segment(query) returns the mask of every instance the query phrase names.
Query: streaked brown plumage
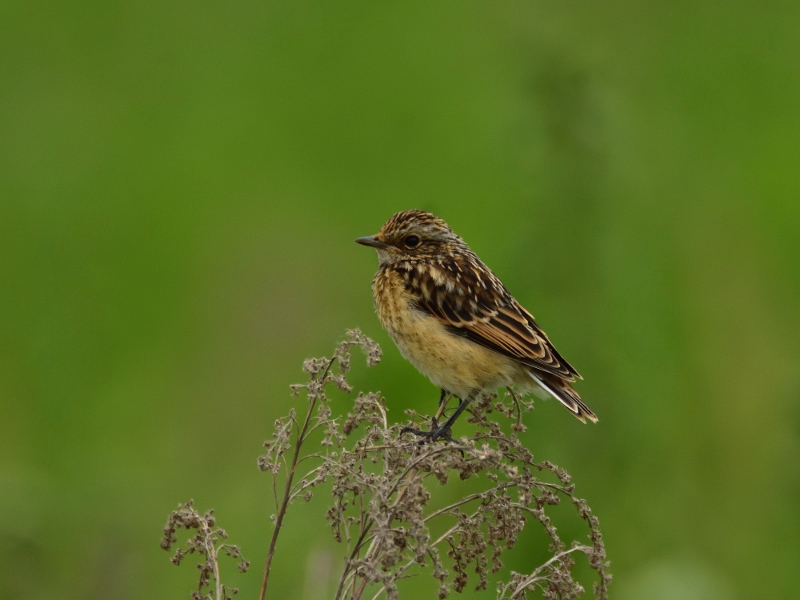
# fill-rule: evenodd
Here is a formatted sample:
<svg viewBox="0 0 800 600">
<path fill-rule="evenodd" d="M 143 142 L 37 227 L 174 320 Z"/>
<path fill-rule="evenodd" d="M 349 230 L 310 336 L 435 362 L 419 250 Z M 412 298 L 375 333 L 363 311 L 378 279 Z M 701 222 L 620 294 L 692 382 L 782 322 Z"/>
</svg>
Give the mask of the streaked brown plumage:
<svg viewBox="0 0 800 600">
<path fill-rule="evenodd" d="M 518 303 L 499 280 L 449 227 L 443 220 L 428 212 L 410 210 L 397 213 L 387 221 L 376 236 L 357 239 L 358 243 L 375 247 L 379 257 L 379 269 L 373 281 L 373 296 L 380 321 L 400 350 L 401 354 L 436 385 L 461 399 L 462 403 L 454 416 L 441 428 L 434 432 L 433 438 L 446 436 L 450 426 L 467 404 L 481 392 L 512 384 L 523 389 L 554 396 L 582 422 L 587 418 L 595 422 L 597 418 L 569 384 L 581 376 L 558 352 L 529 312 Z"/>
</svg>

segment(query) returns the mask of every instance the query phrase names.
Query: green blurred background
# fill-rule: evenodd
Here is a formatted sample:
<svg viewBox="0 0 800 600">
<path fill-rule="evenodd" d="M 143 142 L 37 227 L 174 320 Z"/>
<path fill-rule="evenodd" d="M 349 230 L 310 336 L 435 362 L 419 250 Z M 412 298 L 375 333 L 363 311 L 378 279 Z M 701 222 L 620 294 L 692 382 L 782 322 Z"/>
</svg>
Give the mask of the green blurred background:
<svg viewBox="0 0 800 600">
<path fill-rule="evenodd" d="M 524 439 L 536 455 L 566 467 L 601 520 L 615 579 L 611 596 L 623 600 L 796 598 L 800 578 L 800 243 L 800 4 L 740 2 L 404 2 L 45 2 L 10 0 L 0 7 L 0 599 L 186 598 L 197 573 L 191 565 L 175 569 L 157 543 L 168 512 L 191 497 L 202 510 L 211 506 L 255 568 L 244 576 L 227 571 L 244 598 L 255 598 L 270 531 L 269 479 L 255 468 L 261 443 L 291 404 L 287 386 L 302 379 L 301 360 L 329 353 L 346 328 L 358 326 L 384 346 L 385 361 L 373 371 L 354 361 L 356 387 L 384 391 L 397 421 L 408 406 L 430 413 L 438 391 L 401 358 L 378 324 L 369 294 L 375 253 L 352 243 L 356 236 L 371 234 L 397 209 L 428 208 L 446 219 L 536 316 L 562 352 L 586 377 L 578 389 L 601 418 L 598 426 L 583 426 L 554 402 L 538 402 Z M 278 598 L 315 600 L 328 597 L 325 573 L 341 554 L 324 522 L 325 497 L 292 509 L 279 547 L 272 590 Z M 543 555 L 541 536 L 525 537 L 508 564 L 522 570 Z M 420 579 L 417 596 L 432 597 Z"/>
</svg>

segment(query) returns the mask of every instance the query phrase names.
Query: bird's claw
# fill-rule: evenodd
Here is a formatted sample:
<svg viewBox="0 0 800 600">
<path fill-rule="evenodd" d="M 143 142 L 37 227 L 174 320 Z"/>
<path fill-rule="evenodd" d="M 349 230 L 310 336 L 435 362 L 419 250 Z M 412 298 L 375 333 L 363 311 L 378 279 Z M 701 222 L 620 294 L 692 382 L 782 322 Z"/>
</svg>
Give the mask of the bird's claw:
<svg viewBox="0 0 800 600">
<path fill-rule="evenodd" d="M 448 442 L 457 443 L 451 436 L 449 428 L 445 428 L 445 426 L 439 426 L 436 419 L 432 417 L 431 422 L 431 429 L 428 431 L 417 429 L 407 426 L 402 429 L 400 433 L 411 433 L 421 438 L 418 443 L 423 445 L 426 441 L 435 442 L 441 439 Z"/>
</svg>

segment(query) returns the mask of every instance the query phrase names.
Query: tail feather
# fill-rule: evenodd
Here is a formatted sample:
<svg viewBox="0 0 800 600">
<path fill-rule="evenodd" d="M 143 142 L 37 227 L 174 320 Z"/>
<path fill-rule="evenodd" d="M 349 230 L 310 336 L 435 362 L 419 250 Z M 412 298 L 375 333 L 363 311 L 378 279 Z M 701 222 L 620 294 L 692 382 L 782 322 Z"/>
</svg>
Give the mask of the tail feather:
<svg viewBox="0 0 800 600">
<path fill-rule="evenodd" d="M 583 401 L 567 381 L 549 373 L 531 370 L 529 373 L 534 380 L 546 391 L 561 403 L 577 418 L 585 423 L 587 418 L 594 423 L 598 422 L 598 418 L 588 406 Z"/>
</svg>

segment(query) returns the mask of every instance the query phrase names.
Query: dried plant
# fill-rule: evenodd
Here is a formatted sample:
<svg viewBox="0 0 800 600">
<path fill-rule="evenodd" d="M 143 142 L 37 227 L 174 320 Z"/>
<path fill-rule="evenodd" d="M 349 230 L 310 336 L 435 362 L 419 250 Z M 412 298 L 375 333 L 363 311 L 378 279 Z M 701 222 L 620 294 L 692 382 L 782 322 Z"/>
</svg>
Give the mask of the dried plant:
<svg viewBox="0 0 800 600">
<path fill-rule="evenodd" d="M 308 402 L 306 415 L 301 426 L 297 419 L 295 410 L 291 408 L 289 416 L 276 420 L 274 436 L 263 444 L 267 452 L 257 460 L 261 470 L 272 473 L 275 502 L 279 507 L 277 515 L 272 517 L 275 525 L 264 569 L 260 598 L 264 599 L 277 540 L 289 503 L 302 494 L 307 502 L 311 499 L 310 488 L 326 479 L 321 469 L 313 469 L 295 486 L 294 481 L 297 465 L 302 461 L 317 458 L 327 458 L 327 453 L 316 452 L 300 457 L 301 450 L 308 438 L 317 430 L 324 429 L 324 436 L 320 443 L 323 449 L 344 442 L 336 419 L 331 418 L 331 411 L 325 387 L 334 383 L 339 389 L 349 392 L 353 390 L 344 377 L 350 367 L 350 347 L 354 345 L 361 346 L 367 354 L 369 366 L 374 366 L 380 361 L 381 351 L 377 343 L 363 335 L 359 329 L 347 331 L 347 339 L 336 348 L 332 358 L 310 359 L 304 362 L 303 368 L 310 376 L 309 383 L 291 385 L 292 395 L 297 398 L 301 390 L 305 390 Z M 282 499 L 279 503 L 277 492 L 277 476 L 283 469 L 287 470 Z M 292 449 L 291 436 L 293 430 L 297 433 L 290 463 L 286 462 L 286 453 Z M 338 374 L 332 370 L 334 365 L 338 365 Z"/>
<path fill-rule="evenodd" d="M 314 488 L 324 483 L 331 485 L 333 504 L 326 513 L 334 538 L 345 546 L 345 556 L 334 599 L 399 598 L 398 581 L 425 572 L 437 580 L 440 599 L 471 584 L 478 590 L 488 589 L 490 577 L 503 569 L 502 555 L 514 546 L 528 521 L 538 521 L 549 538 L 550 558 L 525 573 L 509 573 L 506 581 L 497 582 L 497 599 L 531 598 L 566 599 L 579 597 L 585 591 L 573 574 L 576 554 L 582 554 L 597 575 L 593 596 L 605 600 L 610 579 L 599 523 L 584 500 L 576 496 L 568 474 L 548 461 L 538 462 L 515 435 L 525 429 L 521 417 L 533 404 L 512 390 L 479 398 L 470 409 L 474 435 L 445 443 L 422 443 L 406 429 L 424 427 L 428 420 L 410 411 L 407 424 L 390 424 L 384 399 L 377 393 L 359 393 L 347 417 L 333 416 L 327 391 L 330 385 L 348 392 L 352 390 L 345 377 L 350 367 L 350 347 L 359 346 L 366 352 L 370 366 L 380 361 L 381 351 L 376 343 L 353 329 L 330 358 L 310 359 L 303 364 L 310 381 L 292 387 L 293 396 L 305 392 L 305 416 L 299 419 L 295 410 L 275 422 L 273 437 L 264 444 L 266 451 L 257 464 L 272 476 L 276 514 L 272 517 L 274 528 L 263 573 L 260 599 L 265 599 L 273 556 L 289 505 L 298 498 L 310 502 Z M 587 540 L 569 545 L 560 537 L 546 509 L 567 500 L 587 526 Z M 468 481 L 472 488 L 446 503 L 436 491 L 456 479 Z M 174 541 L 175 512 L 165 531 L 165 538 Z M 500 413 L 510 432 L 490 417 Z M 300 464 L 309 465 L 298 475 Z M 217 571 L 210 572 L 218 582 Z"/>
<path fill-rule="evenodd" d="M 229 600 L 239 591 L 222 584 L 219 571 L 218 558 L 221 553 L 238 560 L 239 571 L 246 572 L 250 563 L 243 558 L 238 546 L 225 543 L 227 531 L 215 526 L 215 518 L 212 509 L 202 515 L 195 510 L 192 499 L 185 505 L 179 505 L 177 510 L 173 511 L 164 527 L 161 547 L 168 552 L 177 541 L 177 531 L 182 528 L 196 532 L 187 540 L 183 548 L 178 547 L 170 561 L 178 567 L 186 555 L 197 554 L 205 559 L 196 565 L 200 571 L 198 589 L 191 593 L 192 600 Z"/>
</svg>

